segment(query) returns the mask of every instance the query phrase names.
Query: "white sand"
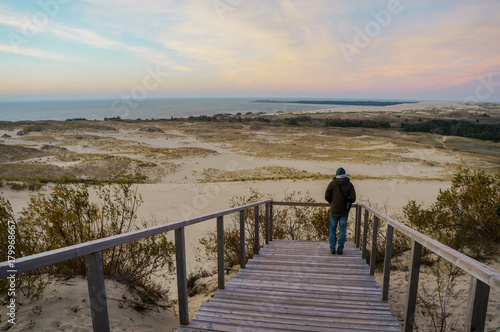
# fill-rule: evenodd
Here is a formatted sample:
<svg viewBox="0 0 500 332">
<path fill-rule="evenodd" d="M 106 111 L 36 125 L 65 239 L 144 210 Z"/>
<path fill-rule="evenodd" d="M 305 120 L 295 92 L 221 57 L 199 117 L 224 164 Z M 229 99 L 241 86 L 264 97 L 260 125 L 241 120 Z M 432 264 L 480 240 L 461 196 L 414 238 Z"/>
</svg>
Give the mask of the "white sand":
<svg viewBox="0 0 500 332">
<path fill-rule="evenodd" d="M 413 149 L 405 156 L 414 160 L 410 162 L 387 161 L 379 164 L 356 163 L 339 165 L 334 162 L 321 162 L 302 160 L 260 159 L 237 154 L 225 145 L 203 143 L 180 132 L 168 132 L 168 141 L 161 135 L 147 135 L 143 133 L 121 131 L 117 133 L 105 133 L 101 135 L 136 141 L 150 147 L 201 147 L 216 150 L 218 154 L 205 157 L 186 158 L 173 161 L 180 166 L 175 173 L 166 175 L 160 183 L 139 185 L 139 191 L 145 201 L 139 210 L 139 218 L 149 220 L 152 216 L 162 222 L 171 222 L 229 208 L 230 198 L 236 196 L 248 196 L 251 188 L 256 188 L 260 193 L 278 200 L 295 191 L 307 192 L 318 201 L 324 202 L 324 191 L 329 180 L 294 180 L 220 183 L 200 183 L 201 173 L 205 167 L 223 170 L 248 169 L 265 166 L 280 166 L 291 167 L 311 173 L 333 174 L 337 167 L 343 166 L 351 176 L 357 192 L 359 201 L 364 201 L 395 217 L 400 215 L 402 207 L 411 199 L 428 206 L 434 201 L 440 190 L 450 187 L 450 181 L 426 180 L 440 178 L 449 174 L 449 165 L 463 165 L 464 159 L 451 151 L 432 149 Z M 53 285 L 38 302 L 21 306 L 18 312 L 19 324 L 10 330 L 17 331 L 31 329 L 35 331 L 65 330 L 70 331 L 91 331 L 90 311 L 88 305 L 86 284 L 83 280 L 73 279 L 66 284 Z M 120 308 L 121 295 L 130 296 L 121 285 L 107 281 L 110 318 L 113 330 L 128 331 L 168 331 L 176 328 L 177 319 L 168 311 L 152 312 L 142 315 L 127 307 Z M 188 273 L 198 269 L 215 267 L 213 262 L 196 262 L 196 248 L 200 246 L 199 241 L 209 229 L 215 227 L 215 220 L 187 227 L 186 232 Z M 392 276 L 391 291 L 391 304 L 395 311 L 403 310 L 406 293 L 405 272 L 395 271 Z M 15 211 L 19 212 L 27 203 L 29 195 L 26 191 L 14 191 L 4 186 L 0 190 L 0 194 L 10 200 Z M 491 327 L 500 327 L 500 298 L 494 290 L 490 296 L 489 318 Z M 385 107 L 386 112 L 410 109 L 424 109 L 431 106 L 454 106 L 454 103 L 421 103 Z M 202 300 L 210 298 L 209 292 L 194 298 L 189 309 L 192 316 Z M 456 286 L 468 293 L 469 277 L 462 277 Z M 67 148 L 77 152 L 100 152 L 88 147 L 73 146 Z M 334 108 L 333 111 L 359 111 L 359 106 Z M 430 290 L 433 286 L 432 280 L 424 276 L 421 283 Z M 164 284 L 171 287 L 175 299 L 175 277 L 172 281 L 163 280 Z M 9 144 L 21 143 L 21 137 L 12 137 Z M 5 305 L 0 310 L 3 326 L 5 321 Z M 380 148 L 392 144 L 385 142 L 376 148 Z M 463 310 L 463 305 L 454 305 L 459 310 Z M 22 142 L 37 145 L 42 143 Z M 498 264 L 492 266 L 498 269 Z"/>
<path fill-rule="evenodd" d="M 345 113 L 368 112 L 398 112 L 415 110 L 416 111 L 421 110 L 425 110 L 431 108 L 437 108 L 452 107 L 458 109 L 465 107 L 463 103 L 451 102 L 421 102 L 417 103 L 404 103 L 395 105 L 387 106 L 348 106 L 330 107 L 332 108 L 324 107 L 326 108 L 321 110 L 299 111 L 295 113 L 321 113 L 336 112 Z"/>
<path fill-rule="evenodd" d="M 73 331 L 80 332 L 93 331 L 88 295 L 88 288 L 86 279 L 79 277 L 66 280 L 60 280 L 52 282 L 45 291 L 42 298 L 32 303 L 25 302 L 17 307 L 17 323 L 8 331 Z M 175 331 L 178 325 L 178 320 L 174 313 L 159 307 L 141 312 L 134 309 L 134 295 L 130 293 L 125 285 L 105 279 L 107 305 L 111 331 Z M 1 306 L 0 311 L 2 318 L 1 327 L 12 325 L 5 321 L 6 313 L 5 306 Z"/>
</svg>

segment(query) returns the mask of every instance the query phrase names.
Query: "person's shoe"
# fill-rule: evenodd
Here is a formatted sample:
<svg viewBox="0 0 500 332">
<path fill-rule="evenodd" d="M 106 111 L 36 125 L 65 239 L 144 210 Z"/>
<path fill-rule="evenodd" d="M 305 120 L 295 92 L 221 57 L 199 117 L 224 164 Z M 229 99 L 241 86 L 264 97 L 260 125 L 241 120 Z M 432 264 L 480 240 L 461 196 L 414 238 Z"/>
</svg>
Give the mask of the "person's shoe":
<svg viewBox="0 0 500 332">
<path fill-rule="evenodd" d="M 335 249 L 331 250 L 330 248 L 330 254 L 333 254 L 331 255 L 335 254 Z"/>
<path fill-rule="evenodd" d="M 343 251 L 342 250 L 338 250 L 338 254 L 341 255 L 343 254 Z"/>
</svg>

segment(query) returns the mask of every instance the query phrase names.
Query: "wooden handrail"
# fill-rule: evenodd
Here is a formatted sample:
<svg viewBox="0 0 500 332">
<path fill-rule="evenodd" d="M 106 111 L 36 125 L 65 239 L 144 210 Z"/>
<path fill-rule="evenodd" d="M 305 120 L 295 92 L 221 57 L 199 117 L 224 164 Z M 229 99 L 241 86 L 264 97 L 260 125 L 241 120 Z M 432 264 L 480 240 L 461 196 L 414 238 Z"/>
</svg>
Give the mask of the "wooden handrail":
<svg viewBox="0 0 500 332">
<path fill-rule="evenodd" d="M 386 215 L 363 203 L 356 203 L 360 206 L 387 223 L 395 229 L 411 239 L 419 243 L 436 254 L 488 285 L 496 289 L 500 290 L 500 273 L 484 264 L 477 261 L 472 258 L 437 241 L 401 223 Z"/>
<path fill-rule="evenodd" d="M 259 202 L 233 208 L 183 220 L 162 225 L 147 228 L 83 243 L 57 249 L 16 259 L 15 265 L 16 269 L 16 274 L 27 272 L 36 269 L 55 264 L 71 259 L 83 256 L 128 243 L 195 224 L 251 208 L 273 201 L 271 200 L 264 200 Z M 0 263 L 0 279 L 5 278 L 11 274 L 8 260 Z"/>
<path fill-rule="evenodd" d="M 102 250 L 107 249 L 170 231 L 175 230 L 175 239 L 178 295 L 179 315 L 180 324 L 185 325 L 189 324 L 188 307 L 187 280 L 184 231 L 185 227 L 213 219 L 217 219 L 218 267 L 218 288 L 224 288 L 224 272 L 225 268 L 224 253 L 224 234 L 223 217 L 229 214 L 240 212 L 240 216 L 244 215 L 244 211 L 254 207 L 257 214 L 256 220 L 258 224 L 258 207 L 264 204 L 268 207 L 273 201 L 270 199 L 262 201 L 175 222 L 143 229 L 83 243 L 16 259 L 14 268 L 9 261 L 0 262 L 0 279 L 19 274 L 79 257 L 85 256 L 86 262 L 88 287 L 94 331 L 110 331 L 101 254 Z M 266 224 L 270 224 L 269 217 L 266 212 Z M 243 246 L 245 240 L 243 236 Z"/>
<path fill-rule="evenodd" d="M 217 218 L 219 288 L 224 288 L 224 265 L 223 216 L 240 212 L 240 226 L 244 233 L 240 235 L 242 254 L 240 258 L 244 269 L 244 243 L 245 239 L 244 228 L 244 210 L 255 208 L 255 236 L 254 253 L 259 254 L 259 206 L 266 204 L 265 221 L 265 243 L 272 241 L 273 227 L 273 206 L 329 207 L 328 203 L 304 202 L 277 202 L 270 199 L 175 222 L 117 235 L 16 259 L 14 272 L 7 261 L 0 263 L 0 279 L 58 263 L 85 255 L 89 270 L 93 275 L 89 280 L 89 294 L 91 298 L 93 322 L 95 331 L 109 331 L 102 267 L 100 251 L 170 231 L 175 230 L 176 256 L 180 323 L 186 325 L 189 321 L 187 299 L 184 227 Z M 355 241 L 362 251 L 362 258 L 366 257 L 366 250 L 369 212 L 373 215 L 375 221 L 385 221 L 388 227 L 388 248 L 392 247 L 392 233 L 394 229 L 413 240 L 412 253 L 412 266 L 406 308 L 405 331 L 411 331 L 413 327 L 414 303 L 418 286 L 418 277 L 421 248 L 425 247 L 472 276 L 466 322 L 466 331 L 483 331 L 484 329 L 490 287 L 500 290 L 500 272 L 493 269 L 407 226 L 363 203 L 359 202 L 353 205 L 356 212 Z M 390 254 L 385 256 L 382 299 L 387 301 L 390 275 Z M 376 229 L 378 222 L 374 222 L 374 232 L 372 241 L 371 264 L 370 270 L 374 269 L 374 258 L 377 245 Z M 361 219 L 364 208 L 363 234 L 361 235 Z M 361 244 L 359 239 L 362 235 L 363 240 Z"/>
<path fill-rule="evenodd" d="M 392 243 L 394 229 L 398 231 L 412 240 L 411 264 L 405 313 L 404 331 L 413 331 L 415 307 L 416 303 L 420 265 L 420 259 L 422 252 L 422 247 L 425 247 L 457 267 L 471 275 L 471 282 L 465 326 L 465 331 L 484 331 L 490 287 L 500 290 L 500 272 L 485 265 L 464 254 L 457 251 L 405 225 L 361 202 L 356 202 L 352 207 L 356 207 L 355 244 L 359 245 L 360 228 L 362 209 L 365 209 L 363 230 L 362 257 L 366 258 L 366 251 L 369 213 L 373 214 L 373 234 L 370 264 L 370 275 L 374 270 L 375 258 L 377 247 L 378 221 L 381 220 L 387 223 L 387 238 L 383 281 L 382 300 L 388 300 Z M 329 207 L 328 203 L 294 202 L 272 202 L 272 205 L 287 206 L 318 207 Z"/>
</svg>

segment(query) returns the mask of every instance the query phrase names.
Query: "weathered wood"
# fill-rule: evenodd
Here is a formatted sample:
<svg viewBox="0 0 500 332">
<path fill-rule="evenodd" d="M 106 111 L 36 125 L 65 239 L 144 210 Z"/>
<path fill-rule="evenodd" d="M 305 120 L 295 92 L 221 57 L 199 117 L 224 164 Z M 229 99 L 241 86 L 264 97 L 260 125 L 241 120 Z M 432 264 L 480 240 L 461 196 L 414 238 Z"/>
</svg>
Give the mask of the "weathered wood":
<svg viewBox="0 0 500 332">
<path fill-rule="evenodd" d="M 363 203 L 356 203 L 358 204 L 395 228 L 399 232 L 413 240 L 419 243 L 423 246 L 432 251 L 449 262 L 458 267 L 490 286 L 500 290 L 500 272 L 477 261 L 472 258 L 453 249 L 401 223 L 386 215 Z"/>
<path fill-rule="evenodd" d="M 393 233 L 394 229 L 391 225 L 387 225 L 386 244 L 383 275 L 382 298 L 382 300 L 387 301 L 388 299 L 390 281 L 391 263 L 392 252 L 393 242 Z"/>
<path fill-rule="evenodd" d="M 187 328 L 206 331 L 320 331 L 343 330 L 376 331 L 399 331 L 399 323 L 390 311 L 389 305 L 381 300 L 381 293 L 374 277 L 368 275 L 368 266 L 361 258 L 361 253 L 352 242 L 346 242 L 345 255 L 330 255 L 328 242 L 311 242 L 275 240 L 260 250 L 260 254 L 249 261 L 246 269 L 239 271 L 237 275 L 230 278 L 224 290 L 218 290 L 212 300 L 203 304 Z M 365 266 L 364 273 L 352 270 L 352 266 Z M 268 260 L 282 264 L 267 265 Z M 177 331 L 188 331 L 181 328 Z"/>
<path fill-rule="evenodd" d="M 362 251 L 361 249 L 362 254 L 362 258 L 366 258 L 367 245 L 368 229 L 369 214 L 368 210 L 365 209 L 364 217 L 363 230 Z"/>
<path fill-rule="evenodd" d="M 218 289 L 224 289 L 225 283 L 225 270 L 224 247 L 224 229 L 223 216 L 219 216 L 217 219 L 217 248 L 218 270 Z"/>
<path fill-rule="evenodd" d="M 349 313 L 349 318 L 369 320 L 370 321 L 387 321 L 388 319 L 394 321 L 394 318 L 388 310 L 381 310 L 377 311 L 375 316 L 373 310 L 351 309 L 346 308 L 342 310 L 333 310 L 323 307 L 315 307 L 303 305 L 291 305 L 289 306 L 267 306 L 266 313 L 261 313 L 262 315 L 267 313 L 271 315 L 299 315 L 305 319 L 321 320 L 325 318 L 332 318 L 337 317 L 346 318 L 346 313 Z M 207 312 L 212 311 L 218 312 L 225 311 L 240 312 L 243 314 L 251 315 L 259 311 L 263 304 L 255 301 L 238 301 L 215 298 L 213 302 L 209 304 L 207 303 L 202 304 L 200 310 Z"/>
<path fill-rule="evenodd" d="M 409 269 L 408 286 L 405 314 L 404 327 L 404 331 L 409 332 L 413 331 L 414 320 L 416 305 L 419 279 L 420 265 L 422 249 L 422 245 L 414 240 L 412 244 L 411 254 L 410 271 Z"/>
<path fill-rule="evenodd" d="M 270 203 L 266 203 L 265 206 L 265 244 L 269 244 L 270 240 L 269 241 L 270 235 L 270 220 L 269 215 Z"/>
<path fill-rule="evenodd" d="M 272 204 L 278 206 L 293 206 L 312 207 L 328 207 L 331 206 L 327 203 L 323 203 L 303 202 L 287 202 L 273 201 Z"/>
<path fill-rule="evenodd" d="M 83 256 L 114 247 L 173 230 L 216 218 L 222 216 L 234 213 L 261 205 L 273 201 L 271 199 L 245 205 L 204 215 L 188 219 L 121 234 L 109 237 L 49 251 L 16 259 L 16 269 L 18 274 L 62 262 L 71 259 Z M 10 275 L 7 271 L 10 269 L 8 260 L 0 263 L 0 280 Z"/>
<path fill-rule="evenodd" d="M 101 252 L 85 255 L 87 281 L 90 301 L 92 321 L 94 331 L 105 332 L 110 331 L 105 288 Z"/>
<path fill-rule="evenodd" d="M 377 216 L 374 216 L 372 232 L 372 243 L 370 257 L 370 275 L 374 275 L 376 262 L 377 247 L 378 229 L 378 224 L 379 220 Z"/>
<path fill-rule="evenodd" d="M 273 240 L 273 228 L 274 230 L 273 221 L 273 205 L 271 201 L 270 204 L 270 210 L 269 214 L 270 222 L 270 237 L 269 241 L 272 242 Z"/>
<path fill-rule="evenodd" d="M 243 210 L 239 212 L 240 230 L 240 267 L 245 269 L 246 265 L 246 254 L 245 249 L 246 251 L 245 244 L 246 246 L 245 233 L 245 211 Z"/>
<path fill-rule="evenodd" d="M 255 235 L 254 248 L 254 254 L 257 255 L 259 254 L 260 247 L 259 232 L 259 206 L 255 206 L 254 209 L 255 223 L 254 227 L 255 231 L 254 237 Z"/>
<path fill-rule="evenodd" d="M 467 311 L 466 320 L 465 331 L 469 332 L 470 331 L 481 332 L 485 330 L 486 326 L 486 322 L 488 302 L 489 298 L 490 287 L 481 281 L 475 278 L 476 277 L 471 277 L 471 281 Z"/>
<path fill-rule="evenodd" d="M 361 233 L 360 235 L 361 229 L 361 208 L 360 206 L 356 206 L 355 225 L 355 243 L 356 247 L 360 247 L 360 241 Z"/>
<path fill-rule="evenodd" d="M 179 316 L 179 320 L 181 325 L 187 325 L 189 321 L 188 298 L 187 283 L 186 258 L 185 247 L 185 235 L 184 228 L 180 228 L 175 230 L 175 237 L 176 259 L 177 282 L 178 298 Z"/>
</svg>

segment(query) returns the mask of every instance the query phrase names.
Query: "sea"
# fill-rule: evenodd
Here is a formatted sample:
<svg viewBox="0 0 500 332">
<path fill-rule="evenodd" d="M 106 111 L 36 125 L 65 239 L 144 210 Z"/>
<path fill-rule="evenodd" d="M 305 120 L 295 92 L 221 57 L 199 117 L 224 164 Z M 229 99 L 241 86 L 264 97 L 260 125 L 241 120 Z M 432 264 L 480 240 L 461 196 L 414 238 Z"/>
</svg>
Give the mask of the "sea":
<svg viewBox="0 0 500 332">
<path fill-rule="evenodd" d="M 61 121 L 73 119 L 102 120 L 106 118 L 137 119 L 147 120 L 154 119 L 189 118 L 187 117 L 204 115 L 211 116 L 223 113 L 234 114 L 259 113 L 293 112 L 310 110 L 331 109 L 341 105 L 308 104 L 253 102 L 264 98 L 182 98 L 147 99 L 139 101 L 119 99 L 80 100 L 56 100 L 0 102 L 0 121 L 22 121 L 57 120 Z M 280 101 L 299 100 L 299 98 L 288 99 L 272 98 L 265 98 L 267 100 Z M 307 100 L 316 100 L 308 97 Z M 316 99 L 320 101 L 329 99 Z"/>
</svg>

